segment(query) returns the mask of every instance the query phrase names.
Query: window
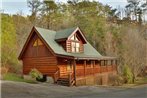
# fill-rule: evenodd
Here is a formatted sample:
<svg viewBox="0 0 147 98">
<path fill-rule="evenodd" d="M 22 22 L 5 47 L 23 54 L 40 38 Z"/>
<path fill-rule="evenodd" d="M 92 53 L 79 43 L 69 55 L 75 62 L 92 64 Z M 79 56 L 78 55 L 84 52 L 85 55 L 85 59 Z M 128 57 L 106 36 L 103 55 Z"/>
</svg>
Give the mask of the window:
<svg viewBox="0 0 147 98">
<path fill-rule="evenodd" d="M 79 42 L 71 42 L 71 51 L 74 52 L 80 52 L 80 46 Z"/>
<path fill-rule="evenodd" d="M 105 66 L 105 61 L 103 61 L 105 60 L 101 61 L 101 66 Z"/>
<path fill-rule="evenodd" d="M 42 41 L 40 39 L 36 39 L 33 45 L 35 48 L 35 46 L 39 46 L 43 45 Z"/>
<path fill-rule="evenodd" d="M 42 41 L 39 39 L 38 40 L 38 46 L 43 45 Z"/>
<path fill-rule="evenodd" d="M 86 63 L 88 68 L 93 68 L 93 61 L 87 61 Z"/>
</svg>

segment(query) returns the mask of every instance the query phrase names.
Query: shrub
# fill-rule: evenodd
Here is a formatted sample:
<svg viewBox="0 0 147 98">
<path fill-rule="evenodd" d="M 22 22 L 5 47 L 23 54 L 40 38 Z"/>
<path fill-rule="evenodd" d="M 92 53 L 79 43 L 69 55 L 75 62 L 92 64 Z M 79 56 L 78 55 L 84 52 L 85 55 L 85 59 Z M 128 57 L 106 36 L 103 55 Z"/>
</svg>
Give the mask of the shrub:
<svg viewBox="0 0 147 98">
<path fill-rule="evenodd" d="M 130 68 L 126 65 L 125 65 L 123 70 L 123 74 L 125 82 L 126 83 L 132 83 L 133 81 L 133 75 Z"/>
<path fill-rule="evenodd" d="M 124 81 L 122 76 L 118 75 L 109 75 L 109 84 L 113 86 L 119 86 L 124 84 Z"/>
<path fill-rule="evenodd" d="M 32 78 L 36 78 L 40 79 L 44 76 L 41 74 L 41 71 L 40 73 L 37 69 L 33 68 L 30 72 L 29 74 L 30 74 Z"/>
</svg>

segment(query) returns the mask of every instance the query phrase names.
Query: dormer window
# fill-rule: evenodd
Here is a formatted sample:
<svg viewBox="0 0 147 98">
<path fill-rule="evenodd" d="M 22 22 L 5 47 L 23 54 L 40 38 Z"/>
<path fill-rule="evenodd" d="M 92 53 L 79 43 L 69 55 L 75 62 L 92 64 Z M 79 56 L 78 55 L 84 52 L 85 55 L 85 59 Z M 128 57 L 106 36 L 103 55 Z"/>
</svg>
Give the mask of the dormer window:
<svg viewBox="0 0 147 98">
<path fill-rule="evenodd" d="M 76 53 L 80 52 L 80 42 L 77 37 L 75 33 L 71 38 L 70 41 L 71 39 L 71 52 L 75 52 L 73 53 L 78 52 Z"/>
</svg>

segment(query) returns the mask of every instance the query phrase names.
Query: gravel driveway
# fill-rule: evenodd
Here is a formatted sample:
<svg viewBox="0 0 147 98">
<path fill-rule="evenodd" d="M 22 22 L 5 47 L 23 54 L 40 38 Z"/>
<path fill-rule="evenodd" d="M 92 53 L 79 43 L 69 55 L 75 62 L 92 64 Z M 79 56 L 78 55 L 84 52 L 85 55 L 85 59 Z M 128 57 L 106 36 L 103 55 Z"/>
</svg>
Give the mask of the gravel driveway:
<svg viewBox="0 0 147 98">
<path fill-rule="evenodd" d="M 123 88 L 109 87 L 93 86 L 89 86 L 71 87 L 61 86 L 57 85 L 44 83 L 36 84 L 32 84 L 21 82 L 6 81 L 2 81 L 2 98 L 147 98 L 147 85 L 135 87 L 133 88 Z"/>
</svg>

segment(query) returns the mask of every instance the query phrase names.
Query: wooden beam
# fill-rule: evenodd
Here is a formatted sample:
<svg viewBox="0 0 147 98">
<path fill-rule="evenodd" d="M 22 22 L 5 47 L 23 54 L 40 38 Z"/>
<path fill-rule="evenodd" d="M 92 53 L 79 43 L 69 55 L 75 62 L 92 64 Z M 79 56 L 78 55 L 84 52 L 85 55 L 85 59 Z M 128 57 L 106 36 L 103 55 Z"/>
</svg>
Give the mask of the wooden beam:
<svg viewBox="0 0 147 98">
<path fill-rule="evenodd" d="M 100 74 L 101 72 L 101 59 L 100 61 Z"/>
<path fill-rule="evenodd" d="M 74 74 L 75 86 L 76 84 L 76 62 L 74 58 L 73 62 L 73 66 Z"/>
<path fill-rule="evenodd" d="M 95 59 L 93 62 L 93 76 L 95 73 Z"/>
<path fill-rule="evenodd" d="M 84 60 L 84 78 L 86 75 L 86 60 Z"/>
<path fill-rule="evenodd" d="M 107 71 L 108 73 L 108 60 L 105 60 L 105 63 Z"/>
</svg>

